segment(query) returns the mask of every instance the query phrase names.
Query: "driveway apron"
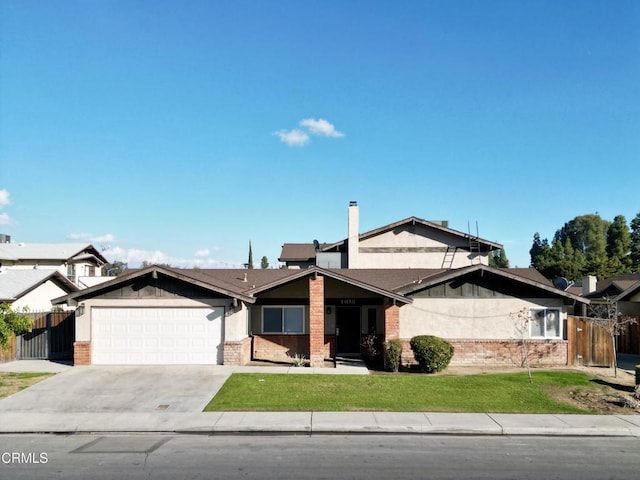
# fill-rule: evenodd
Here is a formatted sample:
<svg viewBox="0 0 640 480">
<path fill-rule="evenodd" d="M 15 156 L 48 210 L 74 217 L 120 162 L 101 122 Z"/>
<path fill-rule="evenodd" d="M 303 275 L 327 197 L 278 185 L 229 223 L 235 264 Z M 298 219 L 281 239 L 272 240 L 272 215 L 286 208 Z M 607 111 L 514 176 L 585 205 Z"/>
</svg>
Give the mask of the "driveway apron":
<svg viewBox="0 0 640 480">
<path fill-rule="evenodd" d="M 102 412 L 148 412 L 161 411 L 184 412 L 200 412 L 223 385 L 231 371 L 223 367 L 207 366 L 124 366 L 106 367 L 92 366 L 71 368 L 15 394 L 0 400 L 0 412 L 47 413 Z"/>
</svg>

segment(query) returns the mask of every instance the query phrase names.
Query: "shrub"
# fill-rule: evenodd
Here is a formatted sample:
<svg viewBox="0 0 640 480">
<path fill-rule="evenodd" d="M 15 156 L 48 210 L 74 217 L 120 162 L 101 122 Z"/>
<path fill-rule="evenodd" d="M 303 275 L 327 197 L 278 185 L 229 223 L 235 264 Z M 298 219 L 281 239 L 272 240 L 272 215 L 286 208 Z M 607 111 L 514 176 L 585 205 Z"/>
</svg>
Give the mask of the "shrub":
<svg viewBox="0 0 640 480">
<path fill-rule="evenodd" d="M 435 373 L 444 370 L 449 364 L 454 352 L 454 347 L 448 342 L 440 337 L 425 335 L 413 337 L 410 341 L 410 345 L 416 360 L 423 371 L 427 373 Z"/>
<path fill-rule="evenodd" d="M 384 347 L 385 357 L 385 365 L 388 370 L 394 372 L 398 372 L 401 360 L 401 356 L 403 344 L 403 341 L 399 339 L 392 339 L 385 343 Z"/>
</svg>

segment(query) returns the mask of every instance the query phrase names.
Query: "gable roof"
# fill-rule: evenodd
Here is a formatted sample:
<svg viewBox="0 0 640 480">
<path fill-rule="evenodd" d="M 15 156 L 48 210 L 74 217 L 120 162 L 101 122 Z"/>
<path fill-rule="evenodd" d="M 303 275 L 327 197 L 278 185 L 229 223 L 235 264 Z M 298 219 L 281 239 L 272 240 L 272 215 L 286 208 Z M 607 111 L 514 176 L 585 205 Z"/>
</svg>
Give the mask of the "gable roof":
<svg viewBox="0 0 640 480">
<path fill-rule="evenodd" d="M 614 298 L 614 302 L 628 300 L 632 296 L 639 292 L 640 292 L 640 280 L 630 285 Z"/>
<path fill-rule="evenodd" d="M 494 275 L 508 280 L 534 287 L 557 296 L 566 298 L 583 303 L 591 303 L 588 299 L 572 293 L 558 289 L 547 279 L 534 269 L 517 268 L 513 269 L 503 268 L 495 268 L 480 264 L 455 269 L 443 270 L 442 272 L 433 274 L 417 280 L 398 289 L 396 291 L 404 295 L 408 295 L 419 290 L 471 274 L 477 272 L 484 274 Z"/>
<path fill-rule="evenodd" d="M 167 267 L 155 266 L 134 270 L 130 270 L 119 276 L 115 277 L 111 280 L 76 292 L 56 299 L 52 300 L 52 304 L 63 303 L 67 303 L 70 301 L 77 301 L 95 296 L 113 287 L 126 282 L 149 275 L 153 276 L 160 274 L 195 285 L 201 288 L 251 303 L 255 302 L 256 299 L 244 294 L 233 285 L 218 279 L 214 282 L 211 278 L 204 278 L 200 275 L 198 270 L 176 269 Z"/>
<path fill-rule="evenodd" d="M 62 288 L 68 292 L 75 292 L 80 289 L 66 278 L 66 277 L 56 270 L 38 269 L 21 269 L 19 270 L 6 270 L 0 273 L 0 301 L 11 303 L 20 298 L 50 280 L 54 281 L 59 284 Z"/>
<path fill-rule="evenodd" d="M 100 265 L 109 263 L 93 245 L 84 243 L 45 243 L 39 244 L 17 243 L 2 243 L 0 246 L 0 260 L 16 261 L 27 260 L 33 261 L 38 260 L 55 260 L 64 262 L 85 260 L 91 258 L 95 258 Z"/>
<path fill-rule="evenodd" d="M 412 300 L 385 288 L 382 288 L 378 285 L 361 280 L 345 274 L 346 270 L 342 269 L 326 269 L 314 266 L 307 269 L 291 270 L 293 274 L 289 276 L 267 283 L 252 289 L 246 293 L 255 294 L 268 290 L 301 278 L 319 274 L 363 289 L 403 303 L 411 303 Z"/>
<path fill-rule="evenodd" d="M 462 238 L 467 241 L 474 240 L 479 242 L 481 250 L 486 251 L 498 250 L 504 247 L 500 244 L 456 230 L 446 227 L 439 223 L 429 221 L 413 216 L 407 218 L 360 234 L 358 239 L 361 241 L 381 234 L 405 225 L 415 225 L 417 224 Z M 343 240 L 330 244 L 325 244 L 321 246 L 321 251 L 326 251 L 344 246 L 348 239 Z"/>
</svg>

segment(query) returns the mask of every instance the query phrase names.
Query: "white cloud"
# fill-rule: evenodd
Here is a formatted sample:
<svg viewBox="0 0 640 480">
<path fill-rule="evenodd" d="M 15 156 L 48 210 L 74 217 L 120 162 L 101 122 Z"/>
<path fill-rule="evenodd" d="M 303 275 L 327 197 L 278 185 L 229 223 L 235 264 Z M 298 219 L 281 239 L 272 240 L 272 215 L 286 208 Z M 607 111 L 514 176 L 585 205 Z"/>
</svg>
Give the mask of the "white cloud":
<svg viewBox="0 0 640 480">
<path fill-rule="evenodd" d="M 65 236 L 69 240 L 76 240 L 89 241 L 99 243 L 111 243 L 115 241 L 115 237 L 113 234 L 109 233 L 102 235 L 95 236 L 89 233 L 72 233 Z"/>
<path fill-rule="evenodd" d="M 9 192 L 5 189 L 1 189 L 0 192 L 0 208 L 10 204 L 10 196 Z"/>
<path fill-rule="evenodd" d="M 206 257 L 210 256 L 210 252 L 209 249 L 205 249 L 199 250 L 194 253 L 194 256 L 199 258 Z"/>
<path fill-rule="evenodd" d="M 109 233 L 99 236 L 92 237 L 91 240 L 92 242 L 105 243 L 110 243 L 115 241 L 115 237 L 112 233 Z"/>
<path fill-rule="evenodd" d="M 0 225 L 9 225 L 11 222 L 9 215 L 5 213 L 1 214 L 0 215 Z"/>
<path fill-rule="evenodd" d="M 158 250 L 152 251 L 137 249 L 124 249 L 120 247 L 112 247 L 104 251 L 103 254 L 109 261 L 121 261 L 126 263 L 132 268 L 138 268 L 143 261 L 153 264 L 168 264 L 174 267 L 185 268 L 189 268 L 196 266 L 203 268 L 242 268 L 241 264 L 230 263 L 211 258 L 206 258 L 210 253 L 208 249 L 204 249 L 196 252 L 195 258 L 190 258 L 175 257 Z M 198 252 L 203 256 L 197 256 Z M 206 256 L 203 253 L 208 252 Z"/>
<path fill-rule="evenodd" d="M 302 131 L 297 129 L 291 130 L 281 130 L 275 133 L 280 139 L 284 143 L 290 146 L 296 146 L 301 147 L 305 145 L 309 142 L 310 138 L 308 134 Z"/>
<path fill-rule="evenodd" d="M 323 119 L 319 119 L 307 118 L 300 121 L 300 125 L 307 128 L 309 132 L 313 135 L 332 137 L 336 138 L 340 138 L 345 136 L 345 134 L 336 130 L 335 126 L 329 122 Z"/>
</svg>

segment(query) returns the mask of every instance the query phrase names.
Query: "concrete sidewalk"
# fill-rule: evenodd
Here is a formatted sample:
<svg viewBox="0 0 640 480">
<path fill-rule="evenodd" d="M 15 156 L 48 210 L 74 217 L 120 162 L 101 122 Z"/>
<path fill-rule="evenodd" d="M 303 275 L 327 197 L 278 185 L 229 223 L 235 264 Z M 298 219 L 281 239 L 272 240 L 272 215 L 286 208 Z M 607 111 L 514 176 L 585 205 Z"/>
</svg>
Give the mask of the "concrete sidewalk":
<svg viewBox="0 0 640 480">
<path fill-rule="evenodd" d="M 345 412 L 227 412 L 187 413 L 159 411 L 147 413 L 69 413 L 57 414 L 6 412 L 0 414 L 0 433 L 148 433 L 153 432 L 199 434 L 295 434 L 303 435 L 323 434 L 443 434 L 468 435 L 593 436 L 617 436 L 640 437 L 640 415 L 601 415 L 539 414 L 465 414 L 443 413 Z"/>
</svg>

